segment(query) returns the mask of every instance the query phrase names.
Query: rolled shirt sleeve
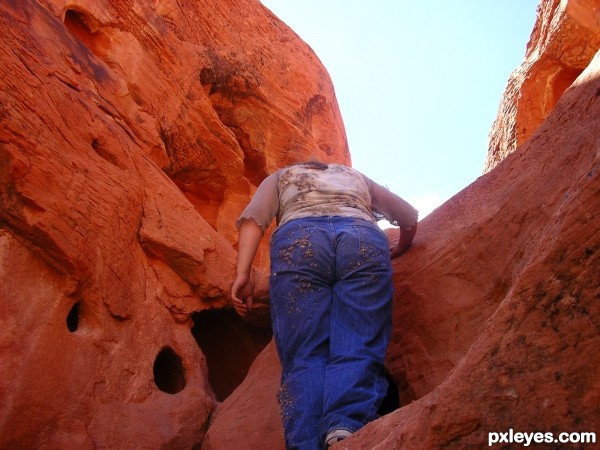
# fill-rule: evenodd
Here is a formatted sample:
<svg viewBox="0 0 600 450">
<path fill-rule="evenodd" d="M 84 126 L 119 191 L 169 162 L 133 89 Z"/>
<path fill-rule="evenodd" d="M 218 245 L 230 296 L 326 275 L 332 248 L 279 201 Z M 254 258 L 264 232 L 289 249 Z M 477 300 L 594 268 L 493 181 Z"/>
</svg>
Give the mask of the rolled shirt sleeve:
<svg viewBox="0 0 600 450">
<path fill-rule="evenodd" d="M 278 187 L 279 172 L 275 172 L 263 180 L 249 203 L 236 222 L 236 227 L 239 229 L 243 221 L 247 219 L 253 219 L 261 228 L 264 232 L 277 214 L 279 208 Z"/>
</svg>

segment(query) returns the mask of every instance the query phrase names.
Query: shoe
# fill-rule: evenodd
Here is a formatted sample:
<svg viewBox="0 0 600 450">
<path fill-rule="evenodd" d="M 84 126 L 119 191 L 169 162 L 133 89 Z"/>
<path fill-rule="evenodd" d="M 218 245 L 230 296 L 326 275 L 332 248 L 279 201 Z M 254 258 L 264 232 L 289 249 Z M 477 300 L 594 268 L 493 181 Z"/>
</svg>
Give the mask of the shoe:
<svg viewBox="0 0 600 450">
<path fill-rule="evenodd" d="M 352 432 L 346 429 L 333 429 L 326 435 L 325 442 L 326 448 L 328 448 L 334 444 L 351 436 Z"/>
</svg>

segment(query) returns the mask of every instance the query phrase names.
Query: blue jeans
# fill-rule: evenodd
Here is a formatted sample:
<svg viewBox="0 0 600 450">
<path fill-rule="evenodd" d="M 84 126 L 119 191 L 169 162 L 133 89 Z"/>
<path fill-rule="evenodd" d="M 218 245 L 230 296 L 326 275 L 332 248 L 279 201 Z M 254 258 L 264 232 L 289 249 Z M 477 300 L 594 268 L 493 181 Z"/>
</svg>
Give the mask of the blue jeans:
<svg viewBox="0 0 600 450">
<path fill-rule="evenodd" d="M 387 382 L 384 371 L 384 360 L 391 333 L 391 314 L 393 290 L 388 239 L 377 225 L 364 220 L 339 217 L 320 217 L 293 220 L 280 227 L 272 237 L 270 290 L 272 326 L 276 345 L 282 365 L 282 379 L 278 397 L 288 449 L 320 449 L 329 430 L 341 428 L 354 432 L 378 416 L 377 411 L 387 391 Z"/>
</svg>

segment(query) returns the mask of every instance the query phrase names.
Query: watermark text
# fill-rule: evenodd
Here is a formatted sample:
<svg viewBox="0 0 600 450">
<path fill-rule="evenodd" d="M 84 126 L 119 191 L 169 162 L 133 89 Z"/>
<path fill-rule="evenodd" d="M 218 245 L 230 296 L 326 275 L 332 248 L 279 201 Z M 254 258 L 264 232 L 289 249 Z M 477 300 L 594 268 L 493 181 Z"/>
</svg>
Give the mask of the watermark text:
<svg viewBox="0 0 600 450">
<path fill-rule="evenodd" d="M 586 444 L 596 443 L 596 432 L 574 432 L 570 433 L 566 432 L 557 433 L 547 432 L 515 432 L 512 428 L 505 432 L 488 432 L 488 446 L 491 447 L 496 444 L 516 443 L 521 444 L 526 447 L 535 444 L 545 443 Z"/>
</svg>

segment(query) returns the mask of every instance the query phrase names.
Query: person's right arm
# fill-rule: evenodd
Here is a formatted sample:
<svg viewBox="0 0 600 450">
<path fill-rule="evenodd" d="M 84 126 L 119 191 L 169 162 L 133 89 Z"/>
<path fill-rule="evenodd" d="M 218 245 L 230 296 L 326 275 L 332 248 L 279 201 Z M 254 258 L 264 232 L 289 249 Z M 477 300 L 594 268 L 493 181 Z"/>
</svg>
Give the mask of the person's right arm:
<svg viewBox="0 0 600 450">
<path fill-rule="evenodd" d="M 277 213 L 279 204 L 278 199 L 278 174 L 276 173 L 265 178 L 258 188 L 249 204 L 242 213 L 236 223 L 239 230 L 237 267 L 236 278 L 232 286 L 231 293 L 234 307 L 237 313 L 243 316 L 252 309 L 253 301 L 254 281 L 252 277 L 252 264 L 262 237 L 265 231 Z"/>
<path fill-rule="evenodd" d="M 239 315 L 245 316 L 248 311 L 252 309 L 253 302 L 254 282 L 251 271 L 254 258 L 263 235 L 263 230 L 254 219 L 244 219 L 241 224 L 239 234 L 238 252 L 237 271 L 236 278 L 232 286 L 231 294 L 232 294 L 234 308 Z"/>
</svg>

